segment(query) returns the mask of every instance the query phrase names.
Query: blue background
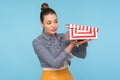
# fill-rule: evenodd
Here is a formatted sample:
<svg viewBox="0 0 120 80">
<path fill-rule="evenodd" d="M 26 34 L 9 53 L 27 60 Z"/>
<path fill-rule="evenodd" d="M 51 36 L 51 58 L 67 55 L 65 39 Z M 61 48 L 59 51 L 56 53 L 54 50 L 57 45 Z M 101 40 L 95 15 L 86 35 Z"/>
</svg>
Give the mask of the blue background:
<svg viewBox="0 0 120 80">
<path fill-rule="evenodd" d="M 72 59 L 72 63 L 70 67 L 70 71 L 71 71 L 73 75 L 75 80 L 120 80 L 120 46 L 119 48 L 120 42 L 120 35 L 119 37 L 120 29 L 120 0 L 0 0 L 0 80 L 39 80 L 41 73 L 41 67 L 38 59 L 34 52 L 32 45 L 32 40 L 42 33 L 42 28 L 40 25 L 39 17 L 40 7 L 43 2 L 47 2 L 50 6 L 52 8 L 55 10 L 58 16 L 59 23 L 59 27 L 58 32 L 63 32 L 68 31 L 64 24 L 70 23 L 74 23 L 78 24 L 95 26 L 99 28 L 98 39 L 91 42 L 89 42 L 89 46 L 87 52 L 87 57 L 84 59 L 79 59 L 75 57 Z"/>
</svg>

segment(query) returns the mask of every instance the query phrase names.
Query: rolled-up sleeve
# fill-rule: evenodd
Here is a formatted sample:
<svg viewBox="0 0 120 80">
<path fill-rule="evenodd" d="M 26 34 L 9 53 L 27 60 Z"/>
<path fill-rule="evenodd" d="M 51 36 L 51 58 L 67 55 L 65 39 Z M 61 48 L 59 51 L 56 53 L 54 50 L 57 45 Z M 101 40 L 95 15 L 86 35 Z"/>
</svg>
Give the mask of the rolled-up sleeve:
<svg viewBox="0 0 120 80">
<path fill-rule="evenodd" d="M 72 54 L 77 57 L 81 58 L 85 58 L 86 56 L 88 43 L 84 43 L 84 44 L 77 46 L 74 47 L 72 51 Z"/>
<path fill-rule="evenodd" d="M 67 61 L 67 59 L 72 57 L 66 50 L 60 51 L 62 52 L 58 55 L 60 56 L 55 57 L 51 55 L 49 51 L 45 46 L 46 45 L 44 45 L 36 40 L 34 40 L 33 43 L 34 50 L 38 56 L 38 58 L 45 62 L 45 64 L 46 64 L 52 67 L 53 68 L 59 68 L 63 66 L 65 61 Z"/>
</svg>

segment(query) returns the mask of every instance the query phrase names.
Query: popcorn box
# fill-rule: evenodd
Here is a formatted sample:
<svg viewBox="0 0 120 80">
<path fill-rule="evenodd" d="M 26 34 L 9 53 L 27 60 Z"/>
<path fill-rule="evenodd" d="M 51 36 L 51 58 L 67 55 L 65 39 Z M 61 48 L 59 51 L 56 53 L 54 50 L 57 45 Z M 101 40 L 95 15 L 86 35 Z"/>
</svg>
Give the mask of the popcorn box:
<svg viewBox="0 0 120 80">
<path fill-rule="evenodd" d="M 98 28 L 97 27 L 87 26 L 75 24 L 67 24 L 65 25 L 69 28 L 68 33 L 69 40 L 75 40 L 88 39 L 97 39 L 98 37 L 98 33 L 97 35 L 98 31 Z"/>
</svg>

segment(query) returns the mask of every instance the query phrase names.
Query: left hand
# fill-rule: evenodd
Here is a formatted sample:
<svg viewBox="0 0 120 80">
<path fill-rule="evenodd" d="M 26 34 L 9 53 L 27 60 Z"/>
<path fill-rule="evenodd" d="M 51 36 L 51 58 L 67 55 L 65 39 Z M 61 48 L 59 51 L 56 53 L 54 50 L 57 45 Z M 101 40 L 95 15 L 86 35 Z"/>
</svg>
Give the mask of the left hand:
<svg viewBox="0 0 120 80">
<path fill-rule="evenodd" d="M 83 40 L 74 40 L 70 43 L 76 45 L 80 45 L 87 42 L 91 41 L 91 39 L 87 39 Z"/>
</svg>

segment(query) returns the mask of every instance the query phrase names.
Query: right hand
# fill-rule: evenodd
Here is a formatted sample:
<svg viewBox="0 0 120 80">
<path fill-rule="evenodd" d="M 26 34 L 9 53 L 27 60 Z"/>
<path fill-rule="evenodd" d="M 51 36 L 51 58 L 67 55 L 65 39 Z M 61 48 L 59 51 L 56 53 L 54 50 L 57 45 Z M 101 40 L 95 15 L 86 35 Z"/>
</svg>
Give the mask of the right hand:
<svg viewBox="0 0 120 80">
<path fill-rule="evenodd" d="M 92 41 L 90 39 L 86 39 L 84 40 L 73 40 L 71 43 L 71 44 L 76 45 L 80 45 L 89 41 Z"/>
</svg>

